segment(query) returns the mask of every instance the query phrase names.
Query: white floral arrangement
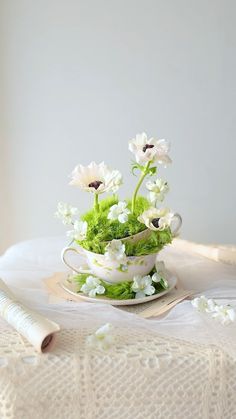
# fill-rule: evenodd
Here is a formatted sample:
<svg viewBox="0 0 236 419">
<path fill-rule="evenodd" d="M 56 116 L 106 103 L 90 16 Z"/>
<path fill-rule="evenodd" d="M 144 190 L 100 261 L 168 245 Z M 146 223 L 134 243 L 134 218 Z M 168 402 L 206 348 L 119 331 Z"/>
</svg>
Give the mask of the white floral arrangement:
<svg viewBox="0 0 236 419">
<path fill-rule="evenodd" d="M 72 173 L 70 184 L 94 195 L 93 207 L 84 214 L 79 217 L 79 212 L 76 207 L 60 202 L 55 215 L 66 225 L 72 227 L 66 232 L 72 243 L 77 245 L 89 254 L 93 254 L 94 274 L 79 274 L 72 277 L 78 282 L 79 291 L 91 297 L 95 297 L 103 294 L 112 298 L 139 298 L 163 291 L 169 287 L 165 277 L 165 267 L 163 261 L 159 266 L 154 259 L 151 267 L 146 262 L 147 255 L 156 255 L 163 247 L 171 242 L 174 235 L 172 225 L 176 216 L 169 208 L 160 206 L 169 190 L 168 182 L 157 176 L 158 166 L 161 165 L 165 167 L 172 162 L 169 156 L 170 145 L 168 141 L 161 139 L 148 138 L 146 134 L 142 133 L 129 141 L 129 149 L 133 154 L 136 160 L 132 162 L 132 173 L 139 171 L 139 179 L 130 198 L 120 200 L 117 193 L 123 182 L 120 171 L 111 169 L 103 162 L 99 164 L 92 162 L 87 166 L 77 165 Z M 130 278 L 128 274 L 135 271 L 130 268 L 132 264 L 139 264 L 141 270 Z M 141 187 L 146 179 L 146 196 L 139 194 Z M 113 275 L 120 275 L 121 280 L 117 280 L 115 284 L 111 284 Z M 100 196 L 105 193 L 110 195 L 101 201 Z M 146 273 L 144 268 L 146 264 L 150 269 Z M 103 275 L 104 268 L 108 273 Z M 181 217 L 179 216 L 179 223 L 181 225 Z"/>
<path fill-rule="evenodd" d="M 219 304 L 213 299 L 208 299 L 203 295 L 199 296 L 201 297 L 197 297 L 192 300 L 192 306 L 197 309 L 200 313 L 203 313 L 208 315 L 217 320 L 222 324 L 224 325 L 228 325 L 235 321 L 235 317 L 236 317 L 234 308 L 230 305 L 225 305 Z"/>
</svg>

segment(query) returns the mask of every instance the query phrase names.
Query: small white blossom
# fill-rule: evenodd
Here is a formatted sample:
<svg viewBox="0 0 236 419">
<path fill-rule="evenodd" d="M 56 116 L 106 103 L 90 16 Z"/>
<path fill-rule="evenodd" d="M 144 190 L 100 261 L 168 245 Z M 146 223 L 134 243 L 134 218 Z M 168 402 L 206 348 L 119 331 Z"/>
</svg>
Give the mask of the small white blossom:
<svg viewBox="0 0 236 419">
<path fill-rule="evenodd" d="M 111 220 L 117 220 L 121 223 L 124 223 L 128 221 L 128 215 L 130 214 L 130 210 L 127 207 L 127 203 L 122 201 L 120 201 L 119 203 L 112 206 L 111 205 L 107 218 Z"/>
<path fill-rule="evenodd" d="M 73 225 L 74 229 L 67 232 L 67 236 L 74 240 L 81 241 L 85 240 L 86 238 L 87 230 L 87 226 L 88 226 L 86 221 L 82 221 L 76 220 Z"/>
<path fill-rule="evenodd" d="M 218 319 L 222 324 L 227 325 L 235 321 L 235 311 L 231 306 L 227 305 L 228 306 L 219 305 L 215 305 L 213 315 L 212 313 L 212 317 Z"/>
<path fill-rule="evenodd" d="M 122 178 L 121 173 L 117 170 L 110 170 L 104 163 L 96 164 L 95 162 L 91 162 L 87 167 L 80 165 L 76 166 L 74 170 L 71 175 L 72 181 L 71 179 L 70 185 L 77 186 L 86 191 L 98 194 L 111 191 L 111 192 L 115 193 L 119 188 L 122 183 Z"/>
<path fill-rule="evenodd" d="M 129 150 L 135 155 L 136 161 L 140 164 L 150 162 L 157 162 L 165 166 L 169 163 L 171 163 L 171 160 L 168 154 L 170 147 L 169 143 L 165 139 L 156 140 L 153 138 L 148 139 L 146 132 L 141 134 L 137 134 L 135 138 L 129 141 Z"/>
<path fill-rule="evenodd" d="M 161 283 L 161 284 L 166 290 L 169 286 L 168 282 L 166 278 L 167 274 L 164 262 L 162 261 L 158 261 L 155 266 L 156 270 L 152 277 L 152 281 L 156 283 Z"/>
<path fill-rule="evenodd" d="M 152 286 L 152 279 L 150 275 L 148 275 L 143 277 L 140 275 L 134 276 L 133 283 L 131 287 L 132 291 L 136 292 L 135 297 L 136 299 L 145 297 L 147 295 L 149 296 L 154 294 L 155 292 L 155 288 L 156 287 Z"/>
<path fill-rule="evenodd" d="M 191 303 L 192 303 L 193 307 L 194 307 L 200 312 L 210 312 L 212 308 L 212 306 L 211 302 L 209 307 L 209 301 L 206 297 L 202 295 L 202 296 L 194 298 Z"/>
<path fill-rule="evenodd" d="M 149 199 L 152 204 L 152 205 L 156 205 L 158 201 L 161 202 L 164 200 L 166 194 L 169 190 L 169 186 L 167 182 L 162 180 L 163 179 L 158 179 L 155 181 L 148 181 L 146 184 L 146 188 L 150 191 L 149 194 Z"/>
<path fill-rule="evenodd" d="M 105 293 L 105 289 L 104 286 L 101 285 L 101 281 L 97 278 L 92 276 L 88 276 L 86 279 L 86 281 L 82 286 L 80 290 L 85 294 L 89 296 L 90 297 L 96 297 L 96 293 L 100 295 Z"/>
<path fill-rule="evenodd" d="M 158 230 L 163 230 L 168 227 L 169 227 L 174 216 L 174 214 L 167 208 L 158 209 L 154 207 L 150 207 L 149 209 L 145 211 L 138 217 L 138 221 L 145 224 L 148 228 L 155 231 Z"/>
<path fill-rule="evenodd" d="M 60 202 L 59 202 L 57 207 L 57 211 L 55 213 L 55 217 L 61 220 L 63 224 L 68 225 L 72 223 L 72 217 L 78 213 L 78 209 L 66 203 Z"/>
<path fill-rule="evenodd" d="M 227 325 L 234 321 L 235 319 L 235 310 L 229 305 L 225 305 L 227 306 L 217 304 L 213 299 L 208 299 L 204 296 L 203 296 L 195 298 L 192 302 L 192 305 L 196 308 L 201 312 L 204 313 L 204 312 L 209 314 L 214 318 L 220 321 L 223 325 Z"/>
<path fill-rule="evenodd" d="M 105 350 L 107 349 L 114 343 L 115 339 L 113 333 L 112 335 L 113 328 L 112 324 L 108 323 L 107 323 L 101 327 L 93 334 L 87 337 L 87 342 L 89 345 L 99 349 Z"/>
<path fill-rule="evenodd" d="M 115 239 L 108 243 L 108 244 L 105 249 L 106 250 L 104 256 L 105 254 L 105 259 L 108 261 L 116 261 L 116 262 L 125 264 L 126 261 L 125 246 L 122 242 L 121 240 L 115 240 Z"/>
</svg>

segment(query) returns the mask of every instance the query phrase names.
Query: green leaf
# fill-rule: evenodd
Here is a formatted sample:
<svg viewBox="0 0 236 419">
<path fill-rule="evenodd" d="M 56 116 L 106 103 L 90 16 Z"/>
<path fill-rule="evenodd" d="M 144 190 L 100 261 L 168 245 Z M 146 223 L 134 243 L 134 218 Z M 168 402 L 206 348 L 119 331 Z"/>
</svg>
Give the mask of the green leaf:
<svg viewBox="0 0 236 419">
<path fill-rule="evenodd" d="M 145 168 L 145 167 L 135 162 L 132 162 L 131 169 L 132 174 L 136 176 L 134 172 L 136 169 L 140 170 L 142 172 L 144 172 Z"/>
<path fill-rule="evenodd" d="M 151 176 L 155 175 L 157 171 L 157 167 L 155 165 L 154 167 L 150 167 L 148 170 L 148 174 L 152 175 Z"/>
</svg>

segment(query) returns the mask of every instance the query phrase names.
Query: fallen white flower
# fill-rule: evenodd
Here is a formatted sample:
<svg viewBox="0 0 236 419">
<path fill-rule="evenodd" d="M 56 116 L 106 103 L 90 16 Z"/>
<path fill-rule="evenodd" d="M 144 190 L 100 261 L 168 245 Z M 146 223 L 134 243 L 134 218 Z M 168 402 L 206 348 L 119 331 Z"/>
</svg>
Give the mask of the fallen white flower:
<svg viewBox="0 0 236 419">
<path fill-rule="evenodd" d="M 78 209 L 66 203 L 60 202 L 59 202 L 57 206 L 57 210 L 55 213 L 55 217 L 61 220 L 63 224 L 67 225 L 72 224 L 72 222 L 73 216 L 77 214 L 78 213 Z"/>
<path fill-rule="evenodd" d="M 105 293 L 105 289 L 104 286 L 101 285 L 101 281 L 97 278 L 92 276 L 88 276 L 86 279 L 86 281 L 82 286 L 80 290 L 85 294 L 89 296 L 90 297 L 96 297 L 96 293 L 97 294 L 101 295 Z"/>
<path fill-rule="evenodd" d="M 136 292 L 135 297 L 136 299 L 141 298 L 152 295 L 155 293 L 155 288 L 156 287 L 152 286 L 152 279 L 150 275 L 148 275 L 143 277 L 140 275 L 134 276 L 133 283 L 131 287 L 132 291 Z"/>
<path fill-rule="evenodd" d="M 74 229 L 67 232 L 67 236 L 74 240 L 78 241 L 82 241 L 86 239 L 87 232 L 87 228 L 88 226 L 86 221 L 82 221 L 76 220 L 73 225 Z"/>
<path fill-rule="evenodd" d="M 199 297 L 198 297 L 193 300 L 192 301 L 192 305 L 199 311 L 203 313 L 207 313 L 211 315 L 212 317 L 213 318 L 218 319 L 222 324 L 227 325 L 231 323 L 235 320 L 235 310 L 229 305 L 225 305 L 227 306 L 217 304 L 213 299 L 208 299 L 204 296 L 203 295 Z"/>
<path fill-rule="evenodd" d="M 222 324 L 227 325 L 235 321 L 235 311 L 232 306 L 226 305 L 228 306 L 219 305 L 215 305 L 213 315 L 212 313 L 212 317 L 219 320 Z"/>
<path fill-rule="evenodd" d="M 113 335 L 112 334 L 113 328 L 112 324 L 108 323 L 106 323 L 106 324 L 102 326 L 93 334 L 87 337 L 87 342 L 89 345 L 99 349 L 105 350 L 107 349 L 114 343 L 115 339 Z"/>
<path fill-rule="evenodd" d="M 206 297 L 202 295 L 202 296 L 194 298 L 191 302 L 192 305 L 200 312 L 210 312 L 212 306 L 210 305 L 209 307 L 209 301 Z"/>
<path fill-rule="evenodd" d="M 111 220 L 118 220 L 120 223 L 124 223 L 128 221 L 128 216 L 131 212 L 130 211 L 127 207 L 127 203 L 122 201 L 121 201 L 116 204 L 110 207 L 110 209 L 107 218 Z"/>
<path fill-rule="evenodd" d="M 119 188 L 122 183 L 122 178 L 121 173 L 117 170 L 110 170 L 104 163 L 96 164 L 95 162 L 91 162 L 87 167 L 80 165 L 76 166 L 74 170 L 71 175 L 72 179 L 70 185 L 77 186 L 86 191 L 98 194 L 111 191 L 111 192 L 115 193 Z"/>
</svg>

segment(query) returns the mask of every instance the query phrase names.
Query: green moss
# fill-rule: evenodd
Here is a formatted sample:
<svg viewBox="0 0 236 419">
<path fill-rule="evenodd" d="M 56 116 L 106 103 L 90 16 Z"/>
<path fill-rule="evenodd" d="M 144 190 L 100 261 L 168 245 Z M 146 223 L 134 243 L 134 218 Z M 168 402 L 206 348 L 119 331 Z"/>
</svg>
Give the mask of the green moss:
<svg viewBox="0 0 236 419">
<path fill-rule="evenodd" d="M 137 197 L 135 213 L 129 215 L 128 222 L 122 224 L 117 220 L 108 220 L 107 217 L 111 206 L 118 203 L 118 196 L 113 196 L 107 198 L 100 202 L 100 210 L 101 211 L 97 212 L 93 209 L 87 212 L 81 217 L 83 221 L 87 221 L 88 225 L 87 238 L 87 242 L 96 240 L 97 242 L 104 241 L 109 241 L 113 239 L 118 239 L 126 237 L 137 233 L 142 231 L 146 228 L 144 224 L 140 223 L 137 218 L 143 211 L 147 209 L 150 205 L 146 198 L 142 197 Z M 131 209 L 131 200 L 128 200 L 127 203 L 128 208 Z"/>
<path fill-rule="evenodd" d="M 146 198 L 141 196 L 137 197 L 135 208 L 135 213 L 130 214 L 127 222 L 122 224 L 117 220 L 108 220 L 107 217 L 111 206 L 118 203 L 118 196 L 112 196 L 100 201 L 100 210 L 98 213 L 93 209 L 85 213 L 81 218 L 88 223 L 87 239 L 77 243 L 86 249 L 95 253 L 101 254 L 105 253 L 106 242 L 115 239 L 121 239 L 138 233 L 145 230 L 146 226 L 138 221 L 137 217 L 147 209 L 149 208 L 150 204 Z M 149 238 L 141 240 L 136 243 L 125 243 L 126 247 L 126 253 L 128 256 L 135 255 L 139 256 L 157 252 L 161 250 L 165 244 L 171 243 L 172 237 L 170 230 L 167 229 L 163 231 L 152 232 Z M 127 206 L 131 211 L 131 200 L 127 200 Z"/>
<path fill-rule="evenodd" d="M 172 242 L 172 235 L 170 230 L 169 228 L 162 231 L 152 231 L 149 237 L 145 239 L 140 240 L 136 243 L 130 243 L 128 242 L 125 244 L 126 250 L 125 252 L 127 256 L 140 256 L 158 252 L 166 245 Z"/>
</svg>

